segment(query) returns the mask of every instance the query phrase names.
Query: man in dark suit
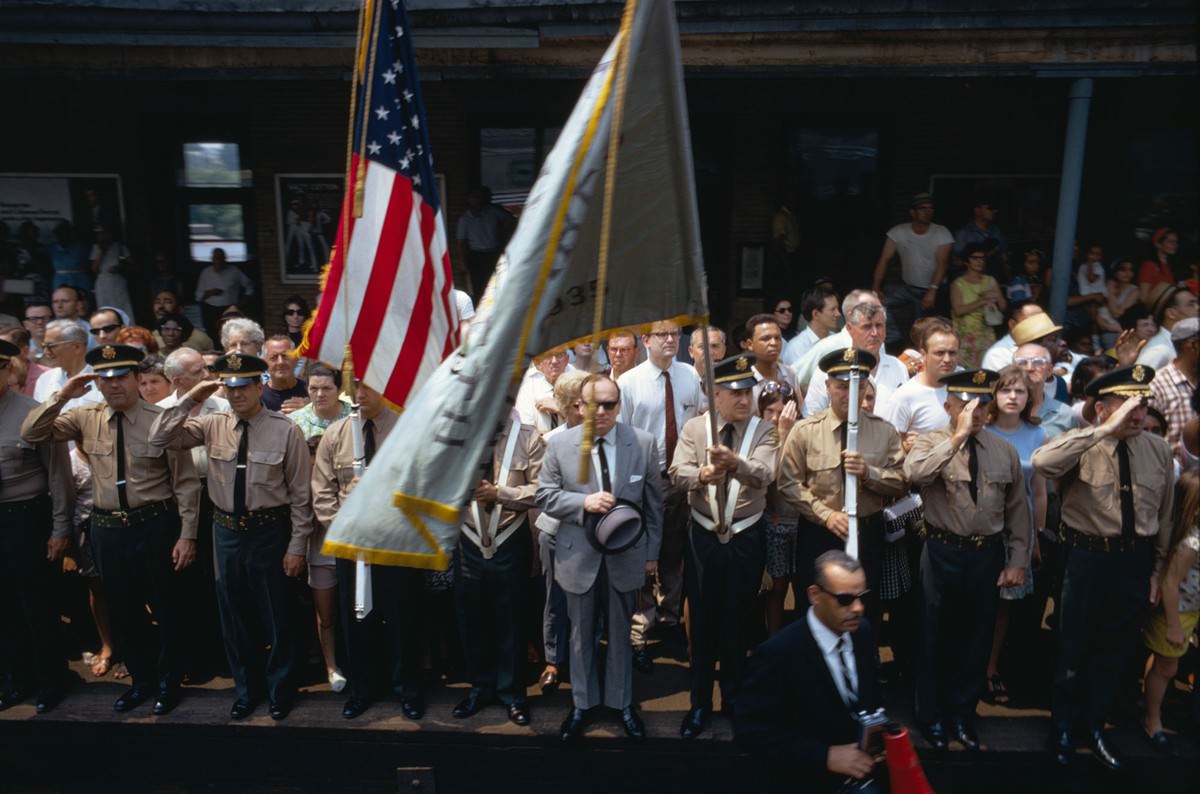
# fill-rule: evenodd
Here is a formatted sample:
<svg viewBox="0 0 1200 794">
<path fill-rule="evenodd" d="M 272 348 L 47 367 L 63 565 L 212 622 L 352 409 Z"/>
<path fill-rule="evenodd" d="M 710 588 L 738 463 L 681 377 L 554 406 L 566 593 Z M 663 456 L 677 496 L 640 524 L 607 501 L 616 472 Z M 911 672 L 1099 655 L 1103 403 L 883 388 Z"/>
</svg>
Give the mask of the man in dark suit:
<svg viewBox="0 0 1200 794">
<path fill-rule="evenodd" d="M 795 790 L 798 779 L 810 784 L 806 791 L 835 791 L 847 778 L 862 779 L 870 775 L 876 760 L 859 748 L 860 725 L 855 715 L 860 711 L 873 712 L 882 705 L 871 626 L 863 619 L 866 578 L 860 562 L 837 549 L 823 554 L 815 562 L 815 583 L 806 588 L 810 606 L 805 619 L 796 621 L 756 648 L 734 706 L 733 726 L 736 738 L 748 752 L 762 760 L 773 784 L 770 788 Z"/>
<path fill-rule="evenodd" d="M 545 514 L 560 521 L 555 551 L 555 578 L 565 594 L 571 626 L 570 663 L 573 708 L 562 726 L 561 737 L 566 742 L 581 735 L 590 711 L 601 704 L 620 711 L 626 735 L 640 739 L 646 732 L 632 701 L 633 649 L 628 637 L 640 587 L 656 572 L 662 533 L 661 469 L 655 439 L 644 431 L 616 421 L 620 408 L 620 390 L 608 376 L 594 374 L 584 383 L 582 398 L 597 405 L 588 481 L 579 483 L 579 462 L 584 426 L 577 426 L 550 437 L 537 484 L 536 502 Z M 626 549 L 614 552 L 598 549 L 595 520 L 618 507 L 618 500 L 640 510 L 644 532 Z M 598 632 L 601 625 L 599 610 L 606 603 L 608 641 L 603 688 L 599 679 Z"/>
</svg>

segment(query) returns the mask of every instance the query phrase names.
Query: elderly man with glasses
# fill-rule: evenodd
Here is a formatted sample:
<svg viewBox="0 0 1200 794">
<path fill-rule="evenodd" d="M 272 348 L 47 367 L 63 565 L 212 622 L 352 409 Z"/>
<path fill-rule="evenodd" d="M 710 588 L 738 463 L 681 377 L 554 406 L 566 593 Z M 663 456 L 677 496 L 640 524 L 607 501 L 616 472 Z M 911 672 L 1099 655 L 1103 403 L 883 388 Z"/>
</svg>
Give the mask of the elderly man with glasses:
<svg viewBox="0 0 1200 794">
<path fill-rule="evenodd" d="M 1023 368 L 1033 383 L 1043 385 L 1042 389 L 1035 388 L 1030 397 L 1037 407 L 1037 414 L 1041 420 L 1040 425 L 1046 432 L 1047 441 L 1068 430 L 1077 429 L 1080 425 L 1080 419 L 1069 406 L 1056 399 L 1057 380 L 1053 371 L 1053 363 L 1050 351 L 1041 344 L 1030 343 L 1021 345 L 1014 354 L 1013 363 Z"/>
<path fill-rule="evenodd" d="M 33 396 L 34 400 L 40 403 L 49 399 L 51 395 L 62 389 L 70 378 L 81 373 L 90 373 L 93 369 L 85 362 L 88 335 L 73 319 L 61 319 L 50 322 L 47 326 L 43 346 L 43 361 L 56 366 L 40 375 Z M 97 389 L 92 388 L 66 404 L 64 410 L 91 403 L 102 402 L 103 398 Z"/>
</svg>

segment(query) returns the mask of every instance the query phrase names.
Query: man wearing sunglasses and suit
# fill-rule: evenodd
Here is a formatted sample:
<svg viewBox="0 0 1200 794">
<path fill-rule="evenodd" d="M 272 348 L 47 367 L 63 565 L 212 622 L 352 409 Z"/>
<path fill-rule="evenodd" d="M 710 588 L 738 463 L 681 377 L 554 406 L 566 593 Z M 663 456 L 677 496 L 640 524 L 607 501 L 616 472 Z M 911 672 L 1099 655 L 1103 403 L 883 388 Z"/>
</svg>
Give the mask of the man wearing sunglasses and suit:
<svg viewBox="0 0 1200 794">
<path fill-rule="evenodd" d="M 653 437 L 646 432 L 616 421 L 621 407 L 620 389 L 608 376 L 592 374 L 583 385 L 582 398 L 596 407 L 588 477 L 580 484 L 580 458 L 584 425 L 574 427 L 550 437 L 539 475 L 535 501 L 544 513 L 560 521 L 556 542 L 555 579 L 565 593 L 570 624 L 570 668 L 573 708 L 560 729 L 563 742 L 578 738 L 598 705 L 619 710 L 626 735 L 637 740 L 645 737 L 645 728 L 632 702 L 633 647 L 628 639 L 639 590 L 655 574 L 662 540 L 662 491 L 660 455 Z M 599 678 L 598 635 L 601 624 L 599 610 L 607 600 L 607 646 L 603 687 Z"/>
</svg>

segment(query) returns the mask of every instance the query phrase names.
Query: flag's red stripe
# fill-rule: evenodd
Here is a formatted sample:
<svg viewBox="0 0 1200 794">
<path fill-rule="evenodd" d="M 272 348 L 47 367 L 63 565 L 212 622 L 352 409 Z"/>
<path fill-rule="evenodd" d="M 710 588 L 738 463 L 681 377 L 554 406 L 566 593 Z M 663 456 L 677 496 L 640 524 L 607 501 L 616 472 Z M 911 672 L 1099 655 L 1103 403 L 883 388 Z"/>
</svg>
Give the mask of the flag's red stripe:
<svg viewBox="0 0 1200 794">
<path fill-rule="evenodd" d="M 453 285 L 452 276 L 452 268 L 448 250 L 442 256 L 443 285 L 441 294 L 442 312 L 449 322 L 449 326 L 442 352 L 442 359 L 448 357 L 459 344 L 459 326 L 462 319 L 457 317 L 456 305 L 452 310 L 451 303 L 451 294 Z"/>
<path fill-rule="evenodd" d="M 386 214 L 377 242 L 369 279 L 361 307 L 350 307 L 357 311 L 355 326 L 350 340 L 357 377 L 364 376 L 373 355 L 380 331 L 389 311 L 396 274 L 402 265 L 401 258 L 407 236 L 411 233 L 410 222 L 414 197 L 409 179 L 397 174 L 394 178 Z M 369 168 L 379 167 L 372 164 Z"/>
<path fill-rule="evenodd" d="M 428 205 L 421 203 L 419 207 L 423 259 L 421 279 L 402 347 L 385 391 L 385 396 L 396 405 L 404 405 L 416 378 L 420 374 L 430 329 L 433 309 L 433 293 L 434 271 L 429 246 L 435 231 L 436 215 Z"/>
<path fill-rule="evenodd" d="M 306 356 L 312 359 L 320 359 L 320 350 L 335 307 L 341 284 L 345 263 L 345 246 L 342 241 L 351 239 L 355 221 L 352 210 L 352 206 L 354 191 L 354 176 L 357 172 L 358 155 L 354 154 L 352 162 L 335 240 L 335 246 L 331 258 L 324 288 L 308 336 L 309 343 Z M 343 221 L 348 220 L 348 228 L 343 228 Z"/>
</svg>

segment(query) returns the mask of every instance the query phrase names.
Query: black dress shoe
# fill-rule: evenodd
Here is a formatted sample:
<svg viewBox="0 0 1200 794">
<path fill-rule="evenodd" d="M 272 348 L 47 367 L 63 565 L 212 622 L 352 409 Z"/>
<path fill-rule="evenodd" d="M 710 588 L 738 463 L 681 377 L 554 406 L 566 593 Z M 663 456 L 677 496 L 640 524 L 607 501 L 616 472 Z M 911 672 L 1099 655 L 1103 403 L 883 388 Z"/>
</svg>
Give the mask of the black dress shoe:
<svg viewBox="0 0 1200 794">
<path fill-rule="evenodd" d="M 634 648 L 632 659 L 633 666 L 639 672 L 646 674 L 652 673 L 654 669 L 654 663 L 646 647 Z"/>
<path fill-rule="evenodd" d="M 563 742 L 568 742 L 577 739 L 582 734 L 587 721 L 587 713 L 584 709 L 573 708 L 561 725 L 560 733 L 560 737 Z"/>
<path fill-rule="evenodd" d="M 1169 756 L 1175 756 L 1176 750 L 1173 741 L 1169 735 L 1163 731 L 1159 731 L 1153 734 L 1145 734 L 1149 742 L 1159 753 Z"/>
<path fill-rule="evenodd" d="M 528 707 L 525 702 L 509 704 L 508 709 L 508 717 L 510 721 L 519 726 L 527 726 L 530 722 L 530 716 Z"/>
<path fill-rule="evenodd" d="M 922 736 L 932 749 L 940 751 L 948 748 L 948 737 L 944 726 L 941 721 L 934 721 L 919 726 L 919 730 Z"/>
<path fill-rule="evenodd" d="M 452 717 L 459 719 L 466 719 L 476 714 L 489 704 L 491 698 L 478 690 L 473 690 L 452 709 Z"/>
<path fill-rule="evenodd" d="M 364 698 L 353 696 L 345 702 L 342 712 L 343 718 L 348 720 L 356 718 L 366 711 L 370 707 L 370 702 Z"/>
<path fill-rule="evenodd" d="M 1089 736 L 1089 746 L 1092 751 L 1093 755 L 1100 764 L 1109 770 L 1118 771 L 1122 768 L 1122 763 L 1108 746 L 1103 729 L 1094 729 Z"/>
<path fill-rule="evenodd" d="M 425 712 L 425 704 L 422 698 L 416 697 L 401 701 L 401 710 L 404 717 L 410 720 L 416 721 L 421 719 Z"/>
<path fill-rule="evenodd" d="M 289 714 L 293 704 L 289 701 L 281 701 L 270 702 L 269 710 L 269 714 L 272 720 L 277 721 L 283 721 Z"/>
<path fill-rule="evenodd" d="M 125 713 L 130 711 L 145 702 L 151 696 L 151 689 L 147 686 L 135 685 L 127 689 L 114 703 L 114 711 L 118 713 Z"/>
<path fill-rule="evenodd" d="M 21 690 L 10 690 L 0 694 L 0 711 L 6 710 L 24 701 L 28 696 L 28 692 Z"/>
<path fill-rule="evenodd" d="M 630 738 L 639 739 L 645 739 L 645 727 L 636 709 L 632 706 L 628 706 L 621 710 L 621 718 L 626 735 Z"/>
<path fill-rule="evenodd" d="M 710 710 L 702 707 L 691 709 L 685 716 L 681 724 L 680 731 L 681 738 L 689 739 L 694 738 L 703 733 L 707 726 Z"/>
<path fill-rule="evenodd" d="M 168 714 L 175 709 L 181 699 L 181 693 L 178 687 L 161 688 L 152 707 L 152 713 L 157 716 L 162 716 Z"/>
<path fill-rule="evenodd" d="M 36 714 L 45 714 L 50 712 L 60 703 L 64 696 L 64 690 L 61 688 L 57 688 L 38 694 L 36 700 Z"/>
<path fill-rule="evenodd" d="M 972 751 L 976 751 L 980 749 L 980 744 L 976 733 L 972 725 L 965 720 L 959 719 L 955 719 L 952 726 L 953 732 L 953 737 L 967 750 Z"/>
<path fill-rule="evenodd" d="M 1060 726 L 1053 729 L 1047 741 L 1047 748 L 1056 764 L 1062 767 L 1069 766 L 1075 753 L 1074 743 L 1069 729 Z"/>
<path fill-rule="evenodd" d="M 257 705 L 255 701 L 239 699 L 232 705 L 230 712 L 231 719 L 236 720 L 241 720 L 246 718 L 253 713 Z"/>
</svg>

